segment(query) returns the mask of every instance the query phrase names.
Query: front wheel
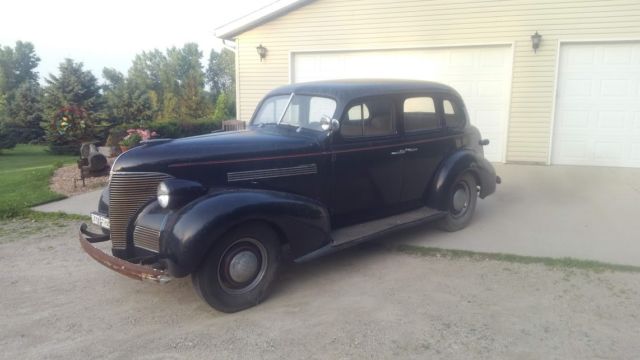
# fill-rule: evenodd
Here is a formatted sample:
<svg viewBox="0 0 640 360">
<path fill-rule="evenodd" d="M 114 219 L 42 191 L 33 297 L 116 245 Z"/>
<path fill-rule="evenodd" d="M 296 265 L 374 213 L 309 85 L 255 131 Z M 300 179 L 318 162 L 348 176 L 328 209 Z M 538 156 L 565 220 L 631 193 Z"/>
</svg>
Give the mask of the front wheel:
<svg viewBox="0 0 640 360">
<path fill-rule="evenodd" d="M 476 180 L 472 174 L 467 172 L 458 176 L 451 188 L 448 198 L 448 210 L 447 214 L 438 224 L 440 229 L 451 232 L 460 230 L 466 227 L 471 221 L 477 203 L 478 191 Z"/>
<path fill-rule="evenodd" d="M 229 313 L 239 311 L 256 305 L 265 299 L 268 294 L 277 275 L 281 254 L 281 247 L 278 237 L 270 227 L 265 224 L 256 222 L 241 225 L 227 233 L 215 245 L 199 270 L 191 276 L 197 293 L 211 306 L 220 311 Z"/>
</svg>

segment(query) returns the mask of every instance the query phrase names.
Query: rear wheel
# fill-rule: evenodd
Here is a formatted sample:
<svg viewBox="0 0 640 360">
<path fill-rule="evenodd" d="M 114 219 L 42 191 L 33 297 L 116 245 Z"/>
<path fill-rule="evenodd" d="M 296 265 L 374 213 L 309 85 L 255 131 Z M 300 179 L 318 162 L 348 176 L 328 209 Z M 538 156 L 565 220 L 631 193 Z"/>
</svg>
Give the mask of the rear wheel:
<svg viewBox="0 0 640 360">
<path fill-rule="evenodd" d="M 458 176 L 452 187 L 448 197 L 448 210 L 447 214 L 437 225 L 443 230 L 452 232 L 465 228 L 471 221 L 477 203 L 478 191 L 476 180 L 472 174 L 467 172 Z"/>
<path fill-rule="evenodd" d="M 191 276 L 197 293 L 212 307 L 223 312 L 234 312 L 254 306 L 264 300 L 269 293 L 278 271 L 281 255 L 281 248 L 279 239 L 272 229 L 264 223 L 254 222 L 241 225 L 224 235 L 216 244 L 199 270 Z"/>
</svg>

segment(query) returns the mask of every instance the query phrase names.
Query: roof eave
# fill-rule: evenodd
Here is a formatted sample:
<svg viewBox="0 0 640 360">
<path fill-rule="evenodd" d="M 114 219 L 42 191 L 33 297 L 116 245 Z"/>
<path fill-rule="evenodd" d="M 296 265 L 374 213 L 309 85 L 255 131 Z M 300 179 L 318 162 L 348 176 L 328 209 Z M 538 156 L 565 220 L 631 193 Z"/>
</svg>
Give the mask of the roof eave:
<svg viewBox="0 0 640 360">
<path fill-rule="evenodd" d="M 302 6 L 314 0 L 278 0 L 242 17 L 226 24 L 216 29 L 215 36 L 222 39 L 231 40 L 244 32 L 256 27 L 301 6 Z"/>
</svg>

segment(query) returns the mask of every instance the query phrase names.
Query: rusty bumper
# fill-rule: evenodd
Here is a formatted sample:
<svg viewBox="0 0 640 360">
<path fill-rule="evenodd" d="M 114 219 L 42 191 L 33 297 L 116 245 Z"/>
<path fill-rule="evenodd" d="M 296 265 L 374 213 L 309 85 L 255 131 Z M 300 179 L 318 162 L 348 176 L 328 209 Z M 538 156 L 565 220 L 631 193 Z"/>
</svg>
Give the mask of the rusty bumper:
<svg viewBox="0 0 640 360">
<path fill-rule="evenodd" d="M 154 268 L 150 266 L 137 264 L 112 256 L 93 246 L 93 242 L 103 241 L 102 236 L 95 235 L 89 232 L 86 224 L 82 224 L 79 235 L 80 243 L 84 251 L 101 264 L 114 271 L 134 279 L 154 282 L 159 283 L 165 283 L 173 279 L 166 271 Z"/>
</svg>

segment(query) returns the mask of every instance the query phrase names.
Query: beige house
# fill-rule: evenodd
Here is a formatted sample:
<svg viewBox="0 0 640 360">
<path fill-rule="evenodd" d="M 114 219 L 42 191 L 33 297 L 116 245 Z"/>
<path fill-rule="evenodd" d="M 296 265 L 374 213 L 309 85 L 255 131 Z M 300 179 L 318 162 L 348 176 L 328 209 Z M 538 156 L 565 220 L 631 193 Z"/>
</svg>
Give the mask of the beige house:
<svg viewBox="0 0 640 360">
<path fill-rule="evenodd" d="M 340 78 L 405 78 L 437 81 L 451 85 L 461 93 L 468 107 L 471 120 L 491 142 L 485 154 L 493 161 L 502 162 L 640 167 L 640 0 L 396 0 L 281 0 L 217 29 L 216 36 L 235 41 L 237 72 L 238 119 L 248 120 L 262 96 L 271 89 L 287 83 Z M 541 38 L 539 48 L 534 49 L 532 37 L 537 31 Z M 263 59 L 256 50 L 259 45 L 267 49 Z"/>
</svg>

